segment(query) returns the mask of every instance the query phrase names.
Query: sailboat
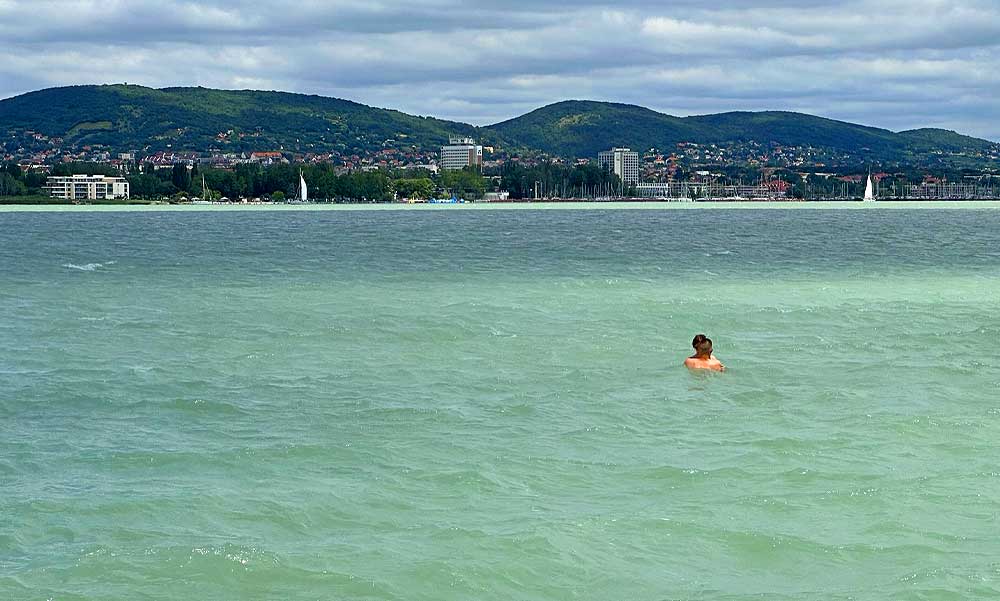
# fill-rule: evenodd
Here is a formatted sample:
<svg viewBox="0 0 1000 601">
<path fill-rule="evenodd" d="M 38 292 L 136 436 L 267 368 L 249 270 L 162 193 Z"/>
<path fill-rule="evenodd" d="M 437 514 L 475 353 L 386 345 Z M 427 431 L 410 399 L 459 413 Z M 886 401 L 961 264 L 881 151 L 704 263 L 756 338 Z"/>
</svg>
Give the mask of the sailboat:
<svg viewBox="0 0 1000 601">
<path fill-rule="evenodd" d="M 302 171 L 300 169 L 300 179 L 298 193 L 297 197 L 293 200 L 288 202 L 295 204 L 304 203 L 308 203 L 308 188 Z"/>
<path fill-rule="evenodd" d="M 862 202 L 875 202 L 876 198 L 874 194 L 874 189 L 873 182 L 871 176 L 870 169 L 869 171 L 866 188 L 864 197 Z"/>
<path fill-rule="evenodd" d="M 206 186 L 205 177 L 202 173 L 202 198 L 199 200 L 194 200 L 192 204 L 212 204 L 210 193 Z"/>
</svg>

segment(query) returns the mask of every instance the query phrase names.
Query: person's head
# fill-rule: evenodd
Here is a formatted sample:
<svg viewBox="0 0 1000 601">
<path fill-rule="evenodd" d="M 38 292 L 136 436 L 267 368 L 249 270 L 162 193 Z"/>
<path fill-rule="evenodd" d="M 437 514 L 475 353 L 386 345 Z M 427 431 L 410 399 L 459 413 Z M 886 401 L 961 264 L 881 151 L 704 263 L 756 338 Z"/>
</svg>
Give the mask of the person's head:
<svg viewBox="0 0 1000 601">
<path fill-rule="evenodd" d="M 697 356 L 711 356 L 713 349 L 712 340 L 703 334 L 697 334 L 692 341 L 692 346 L 694 349 Z"/>
</svg>

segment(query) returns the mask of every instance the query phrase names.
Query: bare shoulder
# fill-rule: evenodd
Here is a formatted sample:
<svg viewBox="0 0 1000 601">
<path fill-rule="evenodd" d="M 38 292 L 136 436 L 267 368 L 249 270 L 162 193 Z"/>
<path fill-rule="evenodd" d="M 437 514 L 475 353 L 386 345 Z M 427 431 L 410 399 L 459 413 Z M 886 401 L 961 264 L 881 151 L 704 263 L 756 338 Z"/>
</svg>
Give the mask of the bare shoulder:
<svg viewBox="0 0 1000 601">
<path fill-rule="evenodd" d="M 710 359 L 701 359 L 694 357 L 690 357 L 684 360 L 684 366 L 690 369 L 719 371 L 721 372 L 726 370 L 725 366 L 718 360 L 714 358 Z"/>
</svg>

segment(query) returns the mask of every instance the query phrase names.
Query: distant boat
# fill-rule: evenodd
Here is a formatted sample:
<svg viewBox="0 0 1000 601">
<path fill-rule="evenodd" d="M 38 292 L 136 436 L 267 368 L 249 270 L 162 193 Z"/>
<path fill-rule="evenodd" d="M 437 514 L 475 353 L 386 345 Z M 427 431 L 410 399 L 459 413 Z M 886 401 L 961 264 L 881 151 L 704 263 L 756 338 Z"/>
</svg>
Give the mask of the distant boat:
<svg viewBox="0 0 1000 601">
<path fill-rule="evenodd" d="M 876 198 L 874 194 L 874 187 L 872 178 L 870 173 L 869 173 L 864 197 L 862 202 L 875 202 Z"/>
<path fill-rule="evenodd" d="M 214 204 L 212 200 L 211 191 L 207 187 L 204 175 L 203 173 L 202 178 L 202 194 L 201 198 L 197 197 L 191 197 L 191 204 L 205 205 Z"/>
<path fill-rule="evenodd" d="M 300 180 L 298 192 L 297 196 L 293 200 L 289 200 L 287 204 L 293 204 L 308 203 L 308 190 L 306 182 L 304 179 L 304 175 L 300 169 Z"/>
</svg>

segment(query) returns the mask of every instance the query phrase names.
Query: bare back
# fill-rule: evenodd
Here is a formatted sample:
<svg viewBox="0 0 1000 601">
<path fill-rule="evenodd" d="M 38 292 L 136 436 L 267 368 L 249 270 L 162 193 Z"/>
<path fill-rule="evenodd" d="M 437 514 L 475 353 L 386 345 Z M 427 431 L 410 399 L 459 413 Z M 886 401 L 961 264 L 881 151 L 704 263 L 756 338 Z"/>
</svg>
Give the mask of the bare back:
<svg viewBox="0 0 1000 601">
<path fill-rule="evenodd" d="M 713 355 L 706 357 L 696 355 L 685 359 L 684 366 L 693 370 L 709 370 L 722 372 L 727 368 Z"/>
</svg>

